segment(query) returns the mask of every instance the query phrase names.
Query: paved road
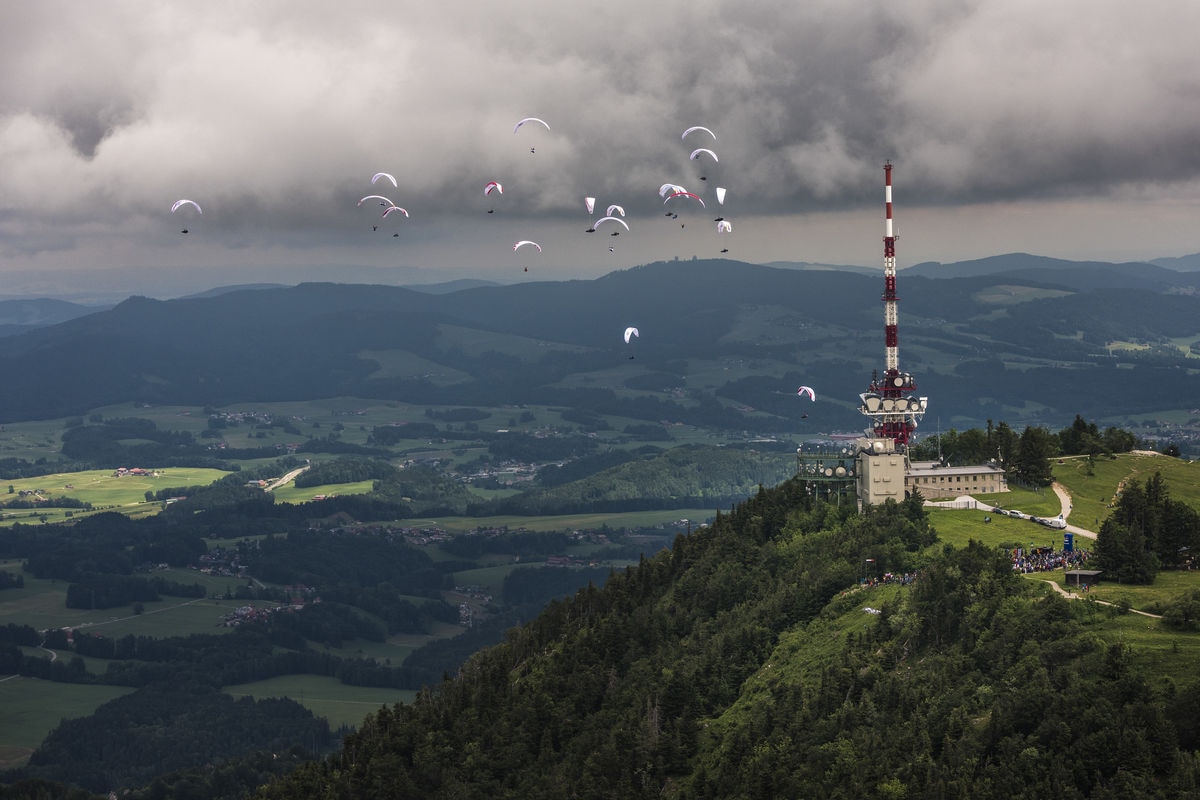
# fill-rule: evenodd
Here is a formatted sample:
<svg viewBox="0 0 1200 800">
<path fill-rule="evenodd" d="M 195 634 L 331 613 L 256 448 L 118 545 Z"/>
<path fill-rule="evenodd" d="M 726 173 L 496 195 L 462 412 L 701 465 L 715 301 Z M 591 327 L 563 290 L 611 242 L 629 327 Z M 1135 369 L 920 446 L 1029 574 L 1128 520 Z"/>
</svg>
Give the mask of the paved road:
<svg viewBox="0 0 1200 800">
<path fill-rule="evenodd" d="M 1065 530 L 1073 533 L 1093 540 L 1097 538 L 1097 533 L 1074 525 L 1069 522 L 1069 517 L 1072 506 L 1072 501 L 1069 493 L 1063 485 L 1056 481 L 1052 483 L 1052 488 L 1060 499 L 1061 511 L 1064 519 L 1068 521 Z"/>
<path fill-rule="evenodd" d="M 289 472 L 266 486 L 264 490 L 269 492 L 273 490 L 289 483 L 296 478 L 300 474 L 310 468 L 307 464 L 306 466 L 295 469 Z"/>
</svg>

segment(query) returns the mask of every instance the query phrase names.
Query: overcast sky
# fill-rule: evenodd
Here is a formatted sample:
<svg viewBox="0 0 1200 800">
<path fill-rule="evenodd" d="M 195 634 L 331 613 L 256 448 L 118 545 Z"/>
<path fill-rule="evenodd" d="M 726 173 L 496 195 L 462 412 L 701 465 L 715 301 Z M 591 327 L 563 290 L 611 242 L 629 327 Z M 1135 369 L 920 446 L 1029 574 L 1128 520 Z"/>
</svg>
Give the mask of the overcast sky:
<svg viewBox="0 0 1200 800">
<path fill-rule="evenodd" d="M 558 0 L 341 0 L 98 2 L 0 0 L 0 294 L 71 294 L 80 288 L 163 297 L 234 282 L 362 279 L 372 268 L 419 267 L 422 281 L 469 276 L 505 281 L 590 277 L 656 260 L 720 256 L 753 262 L 781 260 L 873 266 L 882 262 L 883 162 L 892 160 L 898 263 L 947 262 L 1018 251 L 1079 260 L 1140 260 L 1200 252 L 1200 3 L 1175 0 L 985 0 L 823 1 L 609 0 L 587 6 Z M 591 234 L 584 196 L 624 207 L 629 232 L 609 222 Z M 663 183 L 679 184 L 703 199 L 706 209 L 690 198 L 660 199 Z M 382 218 L 371 193 L 383 194 L 410 213 Z M 204 214 L 169 209 L 180 197 L 197 201 Z M 369 180 L 380 170 L 395 175 L 398 187 Z M 542 252 L 511 246 L 524 238 L 541 243 Z M 504 195 L 482 193 L 490 179 L 502 183 Z M 715 217 L 729 219 L 733 231 L 717 234 Z"/>
</svg>

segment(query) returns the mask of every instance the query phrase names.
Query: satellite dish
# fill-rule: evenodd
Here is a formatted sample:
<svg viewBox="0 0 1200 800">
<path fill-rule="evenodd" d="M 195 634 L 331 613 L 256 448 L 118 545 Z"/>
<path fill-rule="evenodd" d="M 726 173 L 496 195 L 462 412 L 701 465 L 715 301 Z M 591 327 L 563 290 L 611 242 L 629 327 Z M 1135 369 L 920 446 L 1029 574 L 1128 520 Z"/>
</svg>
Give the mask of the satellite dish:
<svg viewBox="0 0 1200 800">
<path fill-rule="evenodd" d="M 904 379 L 902 376 L 898 376 L 893 379 L 893 384 L 897 387 L 902 387 L 904 384 Z"/>
</svg>

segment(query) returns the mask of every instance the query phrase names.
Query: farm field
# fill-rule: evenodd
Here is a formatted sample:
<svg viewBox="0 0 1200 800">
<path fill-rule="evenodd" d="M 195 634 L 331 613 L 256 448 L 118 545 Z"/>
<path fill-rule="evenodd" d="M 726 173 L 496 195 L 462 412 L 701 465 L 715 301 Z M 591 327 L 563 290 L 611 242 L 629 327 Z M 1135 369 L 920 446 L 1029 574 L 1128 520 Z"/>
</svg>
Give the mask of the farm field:
<svg viewBox="0 0 1200 800">
<path fill-rule="evenodd" d="M 155 493 L 163 489 L 211 484 L 229 473 L 218 469 L 176 467 L 161 469 L 146 467 L 137 474 L 119 474 L 113 470 L 93 470 L 57 473 L 30 478 L 16 478 L 0 483 L 0 502 L 22 497 L 54 499 L 67 498 L 91 504 L 92 510 L 48 507 L 5 509 L 0 513 L 0 524 L 57 522 L 106 511 L 118 511 L 133 516 L 158 513 L 162 503 L 146 500 L 147 492 Z"/>
<path fill-rule="evenodd" d="M 123 687 L 68 684 L 17 676 L 0 676 L 0 744 L 0 770 L 23 764 L 48 733 L 63 720 L 90 715 L 98 706 L 133 690 Z"/>
<path fill-rule="evenodd" d="M 415 691 L 349 686 L 334 678 L 308 675 L 290 675 L 255 682 L 224 687 L 223 691 L 235 697 L 249 696 L 256 699 L 277 698 L 289 698 L 308 708 L 316 716 L 326 718 L 333 729 L 344 726 L 357 728 L 367 715 L 386 705 L 412 702 L 416 695 Z"/>
<path fill-rule="evenodd" d="M 340 495 L 370 494 L 374 487 L 374 481 L 369 480 L 342 484 L 330 484 L 308 487 L 297 487 L 291 483 L 276 488 L 272 492 L 276 502 L 296 504 L 308 502 L 322 496 L 329 497 Z"/>
<path fill-rule="evenodd" d="M 160 637 L 227 631 L 220 624 L 223 616 L 245 602 L 213 596 L 198 599 L 171 597 L 143 603 L 143 613 L 135 614 L 128 608 L 93 610 L 67 608 L 65 604 L 67 585 L 65 581 L 35 578 L 25 573 L 23 588 L 6 589 L 0 596 L 0 624 L 24 624 L 39 630 L 76 627 L 97 631 L 111 637 L 133 634 Z M 169 570 L 158 573 L 171 580 L 208 585 L 210 593 L 223 594 L 227 586 L 237 586 L 237 579 L 215 579 L 189 570 Z M 0 561 L 0 569 L 15 573 L 20 571 L 20 563 Z"/>
</svg>

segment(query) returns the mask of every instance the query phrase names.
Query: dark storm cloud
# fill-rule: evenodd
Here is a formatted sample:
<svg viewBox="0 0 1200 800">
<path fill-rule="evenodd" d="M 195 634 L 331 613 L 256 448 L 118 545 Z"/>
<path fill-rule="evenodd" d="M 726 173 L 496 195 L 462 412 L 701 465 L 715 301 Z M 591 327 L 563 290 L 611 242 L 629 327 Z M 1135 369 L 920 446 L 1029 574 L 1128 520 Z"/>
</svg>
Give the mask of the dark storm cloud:
<svg viewBox="0 0 1200 800">
<path fill-rule="evenodd" d="M 0 38 L 0 258 L 29 267 L 29 252 L 55 253 L 54 265 L 70 247 L 54 240 L 92 241 L 94 260 L 173 261 L 179 244 L 163 213 L 178 196 L 203 198 L 210 236 L 202 260 L 219 260 L 222 247 L 247 261 L 286 262 L 290 251 L 325 248 L 320 257 L 336 260 L 340 248 L 360 248 L 374 210 L 355 206 L 378 169 L 394 173 L 402 185 L 382 192 L 410 210 L 408 258 L 469 265 L 491 252 L 485 238 L 545 227 L 570 219 L 576 234 L 585 193 L 648 218 L 660 212 L 659 184 L 674 181 L 699 191 L 726 184 L 737 228 L 744 253 L 783 258 L 780 216 L 878 210 L 882 161 L 896 160 L 902 198 L 955 206 L 997 201 L 1195 203 L 1200 165 L 1200 51 L 1191 44 L 1200 6 L 1156 0 L 1128 6 L 1071 0 L 1050 4 L 1016 0 L 773 4 L 669 0 L 649 4 L 621 0 L 588 7 L 542 0 L 429 4 L 300 2 L 40 3 L 10 7 Z M 713 128 L 720 162 L 689 161 L 688 152 L 702 143 L 679 137 L 689 124 Z M 622 240 L 621 255 L 652 260 L 678 245 Z M 545 117 L 552 129 L 511 131 L 517 118 Z M 482 185 L 492 178 L 507 183 L 504 197 L 483 199 Z"/>
</svg>

